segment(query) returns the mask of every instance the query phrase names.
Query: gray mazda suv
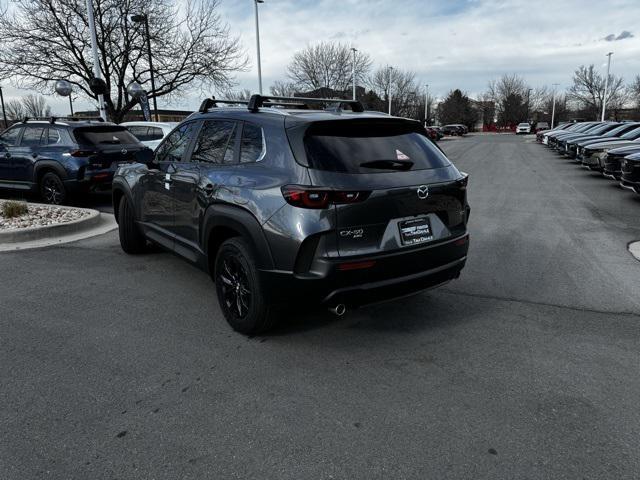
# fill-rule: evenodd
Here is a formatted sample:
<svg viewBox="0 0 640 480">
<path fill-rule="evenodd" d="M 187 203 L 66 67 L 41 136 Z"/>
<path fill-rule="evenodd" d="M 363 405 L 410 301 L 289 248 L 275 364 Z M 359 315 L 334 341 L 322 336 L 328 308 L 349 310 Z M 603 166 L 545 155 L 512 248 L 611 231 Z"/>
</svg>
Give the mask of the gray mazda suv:
<svg viewBox="0 0 640 480">
<path fill-rule="evenodd" d="M 427 136 L 420 122 L 364 110 L 358 101 L 273 97 L 255 95 L 247 102 L 206 99 L 199 110 L 176 127 L 149 157 L 119 167 L 113 182 L 113 204 L 123 251 L 133 254 L 143 252 L 149 241 L 171 250 L 211 273 L 223 315 L 235 330 L 251 335 L 271 328 L 281 305 L 324 305 L 340 316 L 347 308 L 412 294 L 457 278 L 465 264 L 469 243 L 468 230 L 467 175 L 459 171 Z"/>
</svg>

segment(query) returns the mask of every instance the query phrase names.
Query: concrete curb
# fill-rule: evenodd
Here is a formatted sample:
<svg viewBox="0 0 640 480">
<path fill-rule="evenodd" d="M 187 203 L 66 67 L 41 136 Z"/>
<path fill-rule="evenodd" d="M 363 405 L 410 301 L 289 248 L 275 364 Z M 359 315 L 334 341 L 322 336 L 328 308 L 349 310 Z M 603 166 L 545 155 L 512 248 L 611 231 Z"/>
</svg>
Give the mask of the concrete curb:
<svg viewBox="0 0 640 480">
<path fill-rule="evenodd" d="M 105 233 L 118 227 L 113 215 L 90 209 L 77 208 L 91 213 L 87 217 L 69 222 L 52 225 L 13 230 L 5 232 L 0 232 L 0 252 L 12 251 L 43 247 L 76 241 Z"/>
<path fill-rule="evenodd" d="M 636 260 L 640 261 L 640 241 L 635 241 L 637 242 L 633 242 L 629 243 L 628 248 L 629 251 Z"/>
<path fill-rule="evenodd" d="M 54 206 L 57 208 L 89 212 L 89 216 L 68 222 L 60 223 L 51 225 L 31 227 L 0 232 L 0 245 L 7 243 L 12 243 L 27 242 L 51 237 L 67 235 L 80 232 L 91 228 L 98 224 L 100 220 L 100 212 L 90 209 L 72 207 Z M 48 206 L 40 204 L 29 204 L 37 206 Z"/>
</svg>

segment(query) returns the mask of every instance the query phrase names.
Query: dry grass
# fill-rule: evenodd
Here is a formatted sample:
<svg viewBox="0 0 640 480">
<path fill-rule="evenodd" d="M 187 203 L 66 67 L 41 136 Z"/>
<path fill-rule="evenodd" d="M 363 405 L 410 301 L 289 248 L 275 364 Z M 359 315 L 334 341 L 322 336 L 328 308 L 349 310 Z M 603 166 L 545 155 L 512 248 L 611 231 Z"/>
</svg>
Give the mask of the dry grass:
<svg viewBox="0 0 640 480">
<path fill-rule="evenodd" d="M 26 202 L 16 201 L 6 201 L 1 203 L 1 211 L 2 215 L 6 218 L 14 218 L 19 217 L 28 213 L 28 207 Z"/>
</svg>

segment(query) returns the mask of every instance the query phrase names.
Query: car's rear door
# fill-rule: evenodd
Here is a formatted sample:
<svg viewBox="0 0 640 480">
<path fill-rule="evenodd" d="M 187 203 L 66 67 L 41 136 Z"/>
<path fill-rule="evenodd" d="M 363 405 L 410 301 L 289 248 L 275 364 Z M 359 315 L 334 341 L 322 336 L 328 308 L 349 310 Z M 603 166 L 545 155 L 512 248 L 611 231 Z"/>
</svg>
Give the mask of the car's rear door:
<svg viewBox="0 0 640 480">
<path fill-rule="evenodd" d="M 200 236 L 200 227 L 207 208 L 216 196 L 218 190 L 222 185 L 236 159 L 237 139 L 239 128 L 238 122 L 224 119 L 207 119 L 200 122 L 200 127 L 192 148 L 182 162 L 176 164 L 176 171 L 172 176 L 172 189 L 174 193 L 175 213 L 173 230 L 176 236 L 176 249 L 183 247 L 187 250 L 183 254 L 189 256 L 189 251 L 196 251 L 202 247 L 199 242 Z"/>
</svg>

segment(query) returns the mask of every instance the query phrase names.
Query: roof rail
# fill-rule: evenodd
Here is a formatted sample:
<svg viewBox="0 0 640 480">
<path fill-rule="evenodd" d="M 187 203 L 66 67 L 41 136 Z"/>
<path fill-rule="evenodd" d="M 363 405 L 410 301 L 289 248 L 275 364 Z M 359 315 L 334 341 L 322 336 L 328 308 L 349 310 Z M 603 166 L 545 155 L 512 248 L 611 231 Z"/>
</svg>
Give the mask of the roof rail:
<svg viewBox="0 0 640 480">
<path fill-rule="evenodd" d="M 32 121 L 49 121 L 49 123 L 54 124 L 58 121 L 71 121 L 88 122 L 93 121 L 104 122 L 104 119 L 101 117 L 61 117 L 52 116 L 48 117 L 24 117 L 21 123 L 26 123 L 31 120 Z"/>
<path fill-rule="evenodd" d="M 311 98 L 305 97 L 293 97 L 265 96 L 254 93 L 248 103 L 248 109 L 253 112 L 257 112 L 261 106 L 279 106 L 307 108 L 309 104 L 337 104 L 338 110 L 342 104 L 349 105 L 353 112 L 363 112 L 364 109 L 360 101 L 344 99 Z"/>
<path fill-rule="evenodd" d="M 202 103 L 199 109 L 199 113 L 205 113 L 211 108 L 217 107 L 217 103 L 248 105 L 249 102 L 246 100 L 234 100 L 216 99 L 214 95 L 210 98 L 206 98 Z"/>
</svg>

